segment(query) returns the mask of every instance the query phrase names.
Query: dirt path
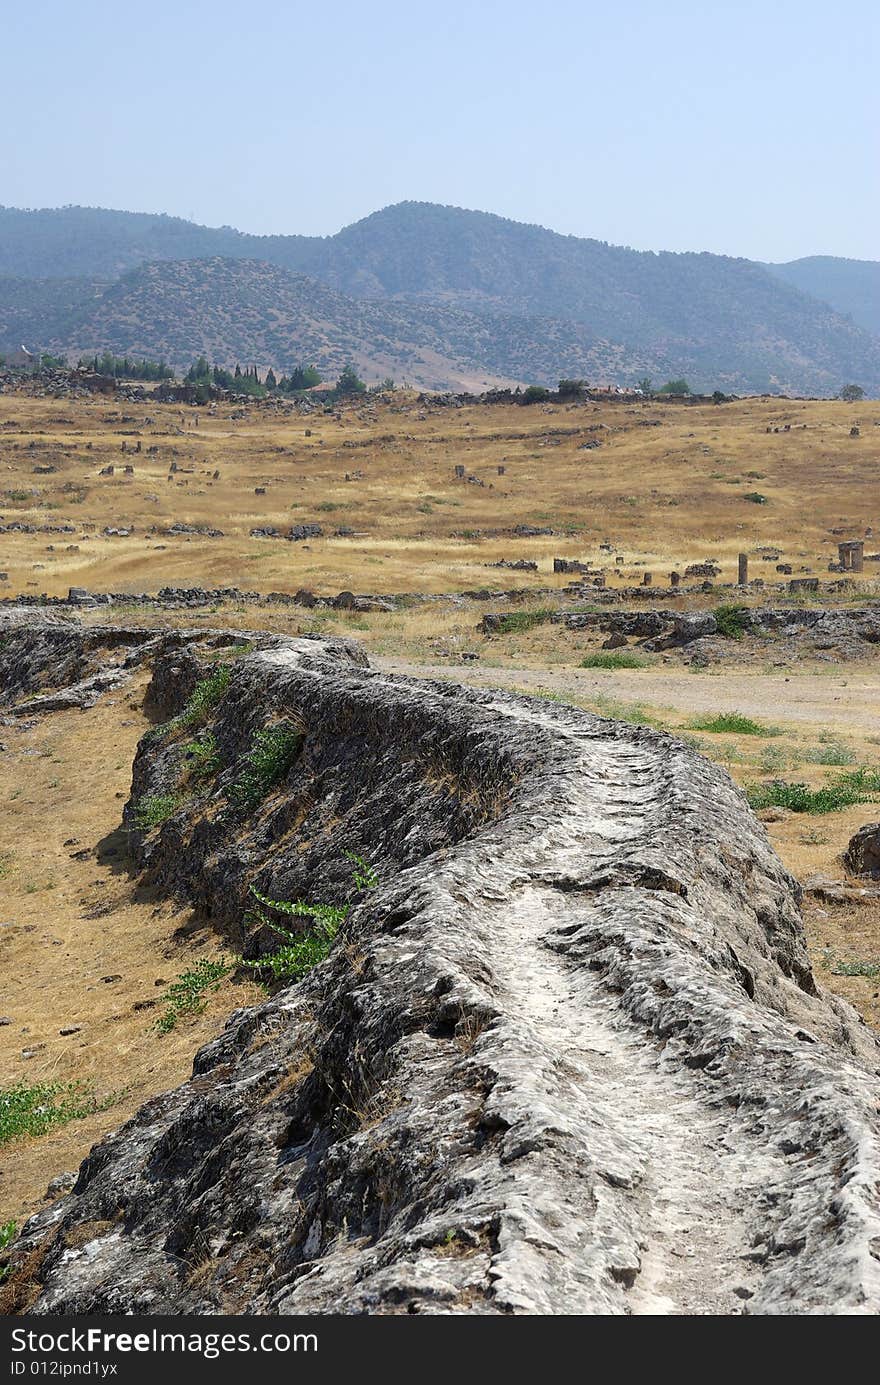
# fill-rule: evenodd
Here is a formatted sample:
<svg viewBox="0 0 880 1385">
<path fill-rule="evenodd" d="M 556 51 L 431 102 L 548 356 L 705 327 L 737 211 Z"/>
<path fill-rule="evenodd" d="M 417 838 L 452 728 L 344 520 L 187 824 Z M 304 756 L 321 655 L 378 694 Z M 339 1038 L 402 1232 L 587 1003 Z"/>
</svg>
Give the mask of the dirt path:
<svg viewBox="0 0 880 1385">
<path fill-rule="evenodd" d="M 880 729 L 880 675 L 863 671 L 829 670 L 828 675 L 770 675 L 727 672 L 697 674 L 668 668 L 600 672 L 570 668 L 489 667 L 476 664 L 460 666 L 418 664 L 371 656 L 372 663 L 388 672 L 448 680 L 472 686 L 516 688 L 526 691 L 546 690 L 586 701 L 598 696 L 674 710 L 687 715 L 736 710 L 760 720 L 788 721 L 842 730 Z"/>
</svg>

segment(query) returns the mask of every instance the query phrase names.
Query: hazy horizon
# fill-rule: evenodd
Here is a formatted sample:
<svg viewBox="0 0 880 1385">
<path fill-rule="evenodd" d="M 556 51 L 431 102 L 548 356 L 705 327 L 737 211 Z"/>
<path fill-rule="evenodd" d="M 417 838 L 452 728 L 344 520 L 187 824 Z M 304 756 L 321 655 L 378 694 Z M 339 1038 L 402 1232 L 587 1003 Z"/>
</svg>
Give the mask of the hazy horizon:
<svg viewBox="0 0 880 1385">
<path fill-rule="evenodd" d="M 368 13 L 350 0 L 338 0 L 331 19 L 299 3 L 247 17 L 228 0 L 179 6 L 156 0 L 147 21 L 97 0 L 48 0 L 40 8 L 10 10 L 4 21 L 6 109 L 16 128 L 0 150 L 0 202 L 23 207 L 81 205 L 165 213 L 211 226 L 230 225 L 255 234 L 330 235 L 377 209 L 409 199 L 477 209 L 563 233 L 643 250 L 707 251 L 777 263 L 815 254 L 877 260 L 880 189 L 875 172 L 880 105 L 875 78 L 880 22 L 877 6 L 856 0 L 837 24 L 816 0 L 745 1 L 709 10 L 694 0 L 672 0 L 662 8 L 637 0 L 625 11 L 564 0 L 539 17 L 520 0 L 449 1 L 442 12 L 391 0 Z"/>
</svg>

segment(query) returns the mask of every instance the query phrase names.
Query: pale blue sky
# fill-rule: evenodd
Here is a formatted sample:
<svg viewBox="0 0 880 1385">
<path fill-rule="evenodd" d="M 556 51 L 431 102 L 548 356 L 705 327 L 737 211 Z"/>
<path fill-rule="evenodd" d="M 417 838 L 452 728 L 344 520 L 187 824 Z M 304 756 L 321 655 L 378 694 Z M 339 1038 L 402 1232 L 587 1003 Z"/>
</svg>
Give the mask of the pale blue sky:
<svg viewBox="0 0 880 1385">
<path fill-rule="evenodd" d="M 778 261 L 816 252 L 880 259 L 880 5 L 871 0 L 836 5 L 808 0 L 673 0 L 612 3 L 380 0 L 256 4 L 158 0 L 139 5 L 70 0 L 14 5 L 7 0 L 1 25 L 3 130 L 0 140 L 0 203 L 20 206 L 95 205 L 171 213 L 251 231 L 328 234 L 384 205 L 409 198 L 471 207 L 643 249 L 702 249 Z"/>
</svg>

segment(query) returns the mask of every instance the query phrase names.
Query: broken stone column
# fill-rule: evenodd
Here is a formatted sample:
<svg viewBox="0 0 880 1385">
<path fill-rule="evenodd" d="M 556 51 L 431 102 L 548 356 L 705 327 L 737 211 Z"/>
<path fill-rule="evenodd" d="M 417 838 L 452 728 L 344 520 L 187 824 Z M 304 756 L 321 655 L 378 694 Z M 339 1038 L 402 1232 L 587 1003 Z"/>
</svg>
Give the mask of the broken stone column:
<svg viewBox="0 0 880 1385">
<path fill-rule="evenodd" d="M 643 577 L 642 584 L 644 586 L 650 586 L 652 583 L 652 575 L 650 572 L 646 572 Z"/>
<path fill-rule="evenodd" d="M 671 588 L 679 588 L 681 581 L 681 574 L 676 571 L 670 573 L 669 577 Z"/>
<path fill-rule="evenodd" d="M 851 559 L 850 547 L 848 543 L 844 542 L 838 544 L 838 553 L 841 570 L 849 570 Z"/>
<path fill-rule="evenodd" d="M 738 583 L 745 586 L 748 582 L 748 555 L 741 552 L 738 556 Z"/>
<path fill-rule="evenodd" d="M 504 475 L 506 471 L 506 467 L 503 465 L 498 465 L 497 469 L 497 473 L 499 476 Z"/>
<path fill-rule="evenodd" d="M 456 465 L 454 470 L 456 478 L 460 479 L 464 478 L 465 474 L 465 467 L 462 465 Z"/>
<path fill-rule="evenodd" d="M 855 572 L 859 572 L 863 571 L 864 563 L 864 545 L 863 541 L 854 541 L 850 546 L 851 570 Z"/>
</svg>

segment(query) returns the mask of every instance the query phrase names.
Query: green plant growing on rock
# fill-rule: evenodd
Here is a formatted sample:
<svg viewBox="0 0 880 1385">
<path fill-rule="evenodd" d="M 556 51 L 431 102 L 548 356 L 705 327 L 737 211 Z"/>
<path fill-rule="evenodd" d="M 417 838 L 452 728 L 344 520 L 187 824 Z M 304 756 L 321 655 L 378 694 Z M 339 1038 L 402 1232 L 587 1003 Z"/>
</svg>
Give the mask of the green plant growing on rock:
<svg viewBox="0 0 880 1385">
<path fill-rule="evenodd" d="M 207 676 L 196 683 L 192 693 L 181 711 L 166 723 L 155 727 L 147 734 L 151 737 L 164 737 L 178 730 L 191 729 L 204 725 L 213 711 L 218 705 L 228 690 L 231 677 L 231 667 L 227 664 L 220 664 Z"/>
<path fill-rule="evenodd" d="M 734 605 L 721 605 L 713 611 L 718 633 L 727 639 L 741 640 L 746 633 L 747 627 L 745 618 L 746 614 L 746 608 Z"/>
<path fill-rule="evenodd" d="M 303 729 L 285 722 L 264 729 L 257 733 L 252 747 L 246 758 L 245 767 L 228 792 L 229 799 L 237 807 L 245 811 L 253 811 L 288 772 L 300 750 L 303 740 Z"/>
<path fill-rule="evenodd" d="M 274 952 L 253 960 L 239 959 L 242 965 L 256 971 L 269 971 L 274 980 L 289 982 L 298 980 L 327 957 L 339 931 L 350 910 L 350 902 L 337 906 L 319 902 L 272 900 L 251 887 L 250 893 L 258 904 L 245 916 L 248 921 L 268 928 L 284 940 L 284 944 Z M 344 855 L 353 864 L 353 881 L 356 892 L 364 892 L 378 885 L 378 875 L 364 858 L 347 850 Z M 286 918 L 303 918 L 311 920 L 311 927 L 300 933 L 292 932 L 273 916 L 279 914 Z"/>
<path fill-rule="evenodd" d="M 216 960 L 201 957 L 194 967 L 180 974 L 175 982 L 169 986 L 163 997 L 165 1008 L 164 1014 L 157 1020 L 156 1028 L 162 1033 L 170 1032 L 182 1016 L 199 1014 L 204 1010 L 208 994 L 216 992 L 232 968 L 232 964 L 224 958 Z"/>
<path fill-rule="evenodd" d="M 135 804 L 134 817 L 136 827 L 143 832 L 148 832 L 164 823 L 181 807 L 183 800 L 179 793 L 170 793 L 145 795 Z"/>
<path fill-rule="evenodd" d="M 186 746 L 184 751 L 186 768 L 190 777 L 197 780 L 212 778 L 219 770 L 221 762 L 216 738 L 212 731 L 206 731 Z"/>
</svg>

